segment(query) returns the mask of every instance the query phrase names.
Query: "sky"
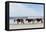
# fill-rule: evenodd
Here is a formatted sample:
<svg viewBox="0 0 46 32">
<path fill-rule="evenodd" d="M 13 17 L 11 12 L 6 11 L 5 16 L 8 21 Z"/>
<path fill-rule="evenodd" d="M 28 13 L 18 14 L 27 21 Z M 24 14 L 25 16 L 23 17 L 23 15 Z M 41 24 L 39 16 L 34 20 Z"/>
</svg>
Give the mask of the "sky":
<svg viewBox="0 0 46 32">
<path fill-rule="evenodd" d="M 9 14 L 10 17 L 19 17 L 30 16 L 43 16 L 43 5 L 37 4 L 30 4 L 18 3 L 10 3 L 10 7 Z"/>
</svg>

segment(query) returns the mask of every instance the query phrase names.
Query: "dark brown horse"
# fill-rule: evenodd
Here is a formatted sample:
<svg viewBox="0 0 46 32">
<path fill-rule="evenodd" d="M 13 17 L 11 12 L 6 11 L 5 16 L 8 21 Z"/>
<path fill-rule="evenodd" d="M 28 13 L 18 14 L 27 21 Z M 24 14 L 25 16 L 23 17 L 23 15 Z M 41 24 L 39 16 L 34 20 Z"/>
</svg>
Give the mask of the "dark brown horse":
<svg viewBox="0 0 46 32">
<path fill-rule="evenodd" d="M 34 22 L 34 19 L 27 19 L 25 20 L 29 22 L 28 23 L 32 21 Z"/>
<path fill-rule="evenodd" d="M 22 19 L 17 19 L 17 24 L 19 24 L 19 22 L 23 23 L 24 25 L 24 20 Z"/>
<path fill-rule="evenodd" d="M 38 18 L 36 19 L 38 23 L 39 22 L 41 21 L 41 23 L 43 23 L 42 18 Z"/>
</svg>

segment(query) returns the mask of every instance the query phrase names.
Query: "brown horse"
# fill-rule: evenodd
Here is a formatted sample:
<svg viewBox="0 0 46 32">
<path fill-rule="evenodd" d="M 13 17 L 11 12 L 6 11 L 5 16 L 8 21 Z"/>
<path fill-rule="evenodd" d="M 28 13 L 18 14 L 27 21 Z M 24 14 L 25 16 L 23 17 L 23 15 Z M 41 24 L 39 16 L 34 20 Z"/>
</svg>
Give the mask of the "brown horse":
<svg viewBox="0 0 46 32">
<path fill-rule="evenodd" d="M 41 21 L 41 23 L 43 23 L 42 18 L 38 18 L 36 19 L 38 23 L 39 22 Z"/>
<path fill-rule="evenodd" d="M 17 19 L 17 24 L 19 24 L 19 22 L 23 23 L 24 25 L 24 20 L 22 19 Z"/>
<path fill-rule="evenodd" d="M 27 19 L 25 20 L 29 22 L 28 23 L 32 21 L 34 22 L 34 19 Z"/>
</svg>

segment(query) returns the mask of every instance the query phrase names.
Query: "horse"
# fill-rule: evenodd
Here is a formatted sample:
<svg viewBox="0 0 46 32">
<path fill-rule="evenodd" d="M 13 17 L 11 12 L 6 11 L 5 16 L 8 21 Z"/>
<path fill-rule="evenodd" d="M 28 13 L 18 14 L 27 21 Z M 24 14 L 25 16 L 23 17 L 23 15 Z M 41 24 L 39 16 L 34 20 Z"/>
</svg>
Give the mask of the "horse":
<svg viewBox="0 0 46 32">
<path fill-rule="evenodd" d="M 17 19 L 17 24 L 19 24 L 19 22 L 23 23 L 24 25 L 24 20 L 22 19 Z"/>
<path fill-rule="evenodd" d="M 36 19 L 38 23 L 39 22 L 41 21 L 41 23 L 43 23 L 42 18 L 38 18 Z"/>
<path fill-rule="evenodd" d="M 34 19 L 27 19 L 25 20 L 28 21 L 29 24 L 32 20 L 34 23 Z"/>
</svg>

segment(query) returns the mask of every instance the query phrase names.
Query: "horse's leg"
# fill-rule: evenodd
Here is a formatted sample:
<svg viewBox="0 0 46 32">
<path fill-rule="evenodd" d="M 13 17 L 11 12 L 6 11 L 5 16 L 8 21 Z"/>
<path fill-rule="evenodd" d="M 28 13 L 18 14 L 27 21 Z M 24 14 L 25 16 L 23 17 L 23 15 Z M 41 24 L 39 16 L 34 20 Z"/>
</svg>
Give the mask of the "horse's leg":
<svg viewBox="0 0 46 32">
<path fill-rule="evenodd" d="M 21 23 L 22 25 L 22 21 L 20 21 Z"/>
<path fill-rule="evenodd" d="M 34 24 L 34 21 L 32 20 L 33 23 L 31 24 Z"/>
<path fill-rule="evenodd" d="M 39 23 L 39 21 L 36 22 Z"/>
<path fill-rule="evenodd" d="M 30 24 L 30 21 L 27 22 Z"/>
<path fill-rule="evenodd" d="M 19 24 L 19 21 L 17 21 L 17 24 Z"/>
<path fill-rule="evenodd" d="M 24 21 L 22 21 L 23 23 L 24 25 Z"/>
<path fill-rule="evenodd" d="M 24 21 L 21 21 L 22 24 L 24 24 Z"/>
<path fill-rule="evenodd" d="M 27 19 L 28 23 L 30 22 L 28 21 Z"/>
<path fill-rule="evenodd" d="M 32 21 L 29 22 L 32 24 Z"/>
<path fill-rule="evenodd" d="M 32 24 L 36 23 L 35 22 L 35 20 L 32 20 L 33 23 Z"/>
<path fill-rule="evenodd" d="M 43 20 L 41 20 L 41 23 L 43 23 Z"/>
<path fill-rule="evenodd" d="M 32 24 L 34 24 L 34 19 L 31 19 Z"/>
</svg>

